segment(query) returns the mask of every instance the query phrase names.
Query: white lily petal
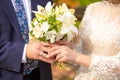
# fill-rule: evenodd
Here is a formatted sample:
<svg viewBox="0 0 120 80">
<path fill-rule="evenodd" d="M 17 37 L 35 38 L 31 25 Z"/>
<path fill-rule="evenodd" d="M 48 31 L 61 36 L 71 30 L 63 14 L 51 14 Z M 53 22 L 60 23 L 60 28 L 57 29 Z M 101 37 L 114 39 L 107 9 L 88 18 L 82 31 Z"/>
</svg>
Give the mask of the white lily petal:
<svg viewBox="0 0 120 80">
<path fill-rule="evenodd" d="M 67 37 L 69 43 L 74 37 L 76 35 L 71 31 L 70 30 L 67 34 Z"/>
<path fill-rule="evenodd" d="M 61 39 L 65 36 L 63 35 L 59 33 L 59 34 L 56 35 L 56 41 L 62 40 Z"/>
<path fill-rule="evenodd" d="M 56 17 L 60 16 L 62 13 L 61 8 L 57 6 L 56 5 L 55 10 Z"/>
<path fill-rule="evenodd" d="M 75 23 L 75 20 L 77 20 L 75 16 L 71 13 L 69 12 L 65 12 L 64 15 L 66 22 L 65 20 L 65 24 L 66 24 L 70 25 Z"/>
<path fill-rule="evenodd" d="M 69 11 L 69 10 L 66 4 L 64 2 L 62 5 L 62 11 L 64 12 Z"/>
<path fill-rule="evenodd" d="M 50 38 L 50 43 L 54 43 L 55 41 L 55 36 L 54 36 Z"/>
<path fill-rule="evenodd" d="M 35 26 L 39 24 L 37 20 L 35 20 L 33 24 L 35 25 Z"/>
<path fill-rule="evenodd" d="M 35 11 L 31 11 L 35 14 L 35 16 L 39 18 L 44 19 L 47 17 L 44 13 Z"/>
<path fill-rule="evenodd" d="M 49 26 L 48 22 L 43 22 L 41 25 L 41 30 L 45 32 L 45 34 L 48 30 L 50 26 Z"/>
<path fill-rule="evenodd" d="M 48 12 L 50 12 L 54 6 L 54 3 L 53 6 L 51 2 L 48 2 L 45 7 L 45 10 Z"/>
<path fill-rule="evenodd" d="M 76 20 L 78 20 L 76 18 L 72 13 L 68 12 L 63 12 L 65 13 L 61 16 L 57 17 L 57 20 L 61 21 L 61 22 L 67 26 L 72 25 L 74 25 L 75 21 Z"/>
<path fill-rule="evenodd" d="M 44 32 L 42 31 L 41 30 L 39 25 L 36 25 L 33 29 L 33 34 L 34 34 L 36 38 L 42 37 Z"/>
<path fill-rule="evenodd" d="M 55 42 L 56 32 L 57 31 L 53 30 L 48 32 L 45 34 L 47 40 L 50 40 L 51 43 Z"/>
<path fill-rule="evenodd" d="M 61 29 L 61 33 L 60 31 L 61 34 L 65 34 L 69 32 L 70 28 L 64 25 L 63 25 Z"/>
<path fill-rule="evenodd" d="M 71 31 L 72 31 L 76 34 L 78 34 L 78 30 L 76 26 L 72 25 L 69 27 Z"/>
<path fill-rule="evenodd" d="M 33 30 L 33 26 L 31 25 L 29 25 L 28 29 L 29 27 L 29 31 Z"/>
<path fill-rule="evenodd" d="M 43 7 L 39 5 L 37 5 L 37 9 L 39 13 L 40 12 L 44 10 L 44 7 Z"/>
</svg>

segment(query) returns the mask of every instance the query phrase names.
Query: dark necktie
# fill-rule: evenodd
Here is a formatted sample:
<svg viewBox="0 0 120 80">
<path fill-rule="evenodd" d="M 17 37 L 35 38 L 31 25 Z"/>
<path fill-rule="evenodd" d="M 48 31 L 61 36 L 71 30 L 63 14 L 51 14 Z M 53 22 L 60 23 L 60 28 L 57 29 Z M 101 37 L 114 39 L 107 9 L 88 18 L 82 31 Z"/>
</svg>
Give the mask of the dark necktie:
<svg viewBox="0 0 120 80">
<path fill-rule="evenodd" d="M 15 10 L 18 21 L 20 26 L 20 30 L 22 37 L 25 41 L 27 44 L 29 40 L 28 31 L 29 33 L 28 27 L 28 23 L 26 13 L 22 0 L 14 0 L 15 6 Z M 24 64 L 24 70 L 23 74 L 25 75 L 29 75 L 30 73 L 34 68 L 34 62 L 35 61 L 31 60 L 28 59 L 26 64 Z"/>
</svg>

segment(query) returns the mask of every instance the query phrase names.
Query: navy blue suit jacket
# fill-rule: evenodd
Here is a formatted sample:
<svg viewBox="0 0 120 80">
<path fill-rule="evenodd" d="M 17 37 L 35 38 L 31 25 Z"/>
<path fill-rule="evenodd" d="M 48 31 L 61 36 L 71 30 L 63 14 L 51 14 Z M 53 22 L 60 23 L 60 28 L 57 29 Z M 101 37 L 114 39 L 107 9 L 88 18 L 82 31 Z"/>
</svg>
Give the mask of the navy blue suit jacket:
<svg viewBox="0 0 120 80">
<path fill-rule="evenodd" d="M 19 26 L 14 9 L 13 4 L 12 6 L 11 0 L 1 0 L 0 3 L 0 80 L 23 80 L 23 78 L 22 73 L 21 75 L 23 68 L 21 67 L 23 67 L 21 63 L 25 42 L 22 38 L 22 37 L 20 33 Z M 40 76 L 41 80 L 52 80 L 51 71 L 51 69 L 50 64 L 40 61 L 39 64 Z M 49 0 L 31 0 L 32 10 L 36 10 L 37 4 L 42 4 L 40 5 L 45 6 L 48 1 L 51 1 Z"/>
</svg>

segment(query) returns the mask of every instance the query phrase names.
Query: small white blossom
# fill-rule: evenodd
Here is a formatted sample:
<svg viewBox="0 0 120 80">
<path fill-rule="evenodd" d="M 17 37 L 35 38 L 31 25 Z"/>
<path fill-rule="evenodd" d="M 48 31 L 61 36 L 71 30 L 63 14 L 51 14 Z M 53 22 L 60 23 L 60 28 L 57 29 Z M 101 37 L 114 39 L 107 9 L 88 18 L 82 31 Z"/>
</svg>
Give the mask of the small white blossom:
<svg viewBox="0 0 120 80">
<path fill-rule="evenodd" d="M 56 34 L 56 41 L 60 41 L 64 36 L 63 34 L 59 33 L 60 34 Z"/>
<path fill-rule="evenodd" d="M 36 38 L 43 37 L 43 33 L 45 33 L 41 30 L 39 25 L 36 25 L 33 29 L 33 34 Z"/>
<path fill-rule="evenodd" d="M 49 26 L 48 22 L 43 22 L 41 25 L 41 29 L 40 27 L 41 31 L 42 31 L 46 33 L 48 30 L 50 26 Z"/>
<path fill-rule="evenodd" d="M 47 40 L 50 40 L 51 43 L 54 43 L 55 41 L 56 34 L 57 34 L 55 30 L 54 30 L 47 32 L 45 35 Z"/>
</svg>

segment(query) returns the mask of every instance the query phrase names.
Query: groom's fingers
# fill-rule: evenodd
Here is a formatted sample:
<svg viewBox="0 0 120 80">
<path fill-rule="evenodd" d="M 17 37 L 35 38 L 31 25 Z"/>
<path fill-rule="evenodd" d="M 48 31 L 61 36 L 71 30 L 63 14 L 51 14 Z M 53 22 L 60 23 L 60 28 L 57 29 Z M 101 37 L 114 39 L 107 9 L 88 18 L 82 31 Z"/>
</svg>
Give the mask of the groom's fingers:
<svg viewBox="0 0 120 80">
<path fill-rule="evenodd" d="M 41 46 L 41 49 L 39 50 L 43 51 L 48 52 L 50 48 L 48 47 Z"/>
<path fill-rule="evenodd" d="M 51 58 L 49 59 L 42 56 L 39 56 L 38 59 L 39 60 L 49 63 L 51 63 L 55 60 Z"/>
</svg>

